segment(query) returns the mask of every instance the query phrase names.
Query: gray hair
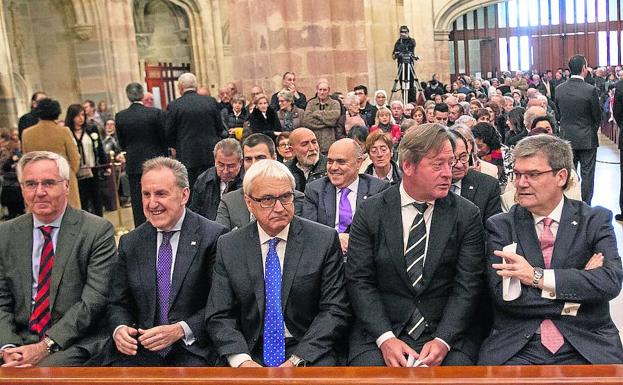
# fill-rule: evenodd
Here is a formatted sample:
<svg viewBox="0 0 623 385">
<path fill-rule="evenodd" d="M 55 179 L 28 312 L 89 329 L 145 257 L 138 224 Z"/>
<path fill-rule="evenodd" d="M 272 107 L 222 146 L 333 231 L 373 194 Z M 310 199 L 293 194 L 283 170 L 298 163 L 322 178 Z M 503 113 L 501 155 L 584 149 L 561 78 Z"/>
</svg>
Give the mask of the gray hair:
<svg viewBox="0 0 623 385">
<path fill-rule="evenodd" d="M 20 183 L 22 182 L 22 176 L 24 167 L 28 164 L 34 162 L 46 160 L 50 160 L 55 162 L 57 166 L 59 175 L 62 179 L 68 181 L 70 177 L 70 167 L 66 159 L 59 154 L 48 151 L 31 151 L 22 156 L 17 165 L 17 176 Z"/>
<path fill-rule="evenodd" d="M 220 151 L 224 154 L 223 155 L 229 156 L 234 154 L 238 156 L 239 159 L 242 159 L 242 149 L 240 145 L 239 141 L 234 138 L 227 138 L 221 140 L 217 142 L 213 150 L 214 158 L 216 158 L 217 152 Z"/>
<path fill-rule="evenodd" d="M 246 172 L 243 181 L 243 192 L 249 196 L 251 192 L 256 179 L 261 180 L 265 178 L 274 178 L 280 180 L 289 181 L 294 191 L 295 187 L 295 181 L 293 176 L 289 169 L 283 163 L 270 159 L 263 159 L 253 164 Z"/>
<path fill-rule="evenodd" d="M 528 108 L 527 108 L 524 114 L 524 123 L 525 127 L 529 130 L 529 127 L 531 127 L 533 121 L 536 117 L 541 116 L 547 116 L 547 112 L 546 109 L 540 106 L 532 106 Z"/>
<path fill-rule="evenodd" d="M 288 101 L 292 102 L 294 101 L 294 97 L 291 91 L 287 90 L 284 89 L 278 93 L 278 97 L 280 97 Z"/>
<path fill-rule="evenodd" d="M 177 160 L 161 156 L 161 157 L 152 158 L 144 162 L 142 166 L 142 175 L 144 175 L 148 172 L 154 170 L 166 168 L 171 170 L 175 177 L 177 186 L 182 189 L 189 188 L 188 174 L 186 167 L 182 163 Z"/>
<path fill-rule="evenodd" d="M 390 105 L 390 108 L 393 107 L 394 104 L 398 104 L 402 107 L 400 108 L 404 108 L 404 103 L 403 105 L 402 101 L 398 100 L 394 100 L 392 101 L 391 101 L 389 105 Z"/>
<path fill-rule="evenodd" d="M 126 87 L 126 94 L 130 102 L 135 102 L 143 100 L 144 92 L 143 86 L 139 83 L 133 82 L 134 83 L 129 83 Z"/>
<path fill-rule="evenodd" d="M 195 75 L 189 72 L 188 73 L 184 73 L 178 77 L 178 84 L 185 90 L 196 90 L 197 88 L 197 79 Z"/>
<path fill-rule="evenodd" d="M 568 177 L 564 187 L 566 189 L 573 166 L 573 154 L 571 144 L 567 141 L 553 135 L 543 134 L 537 134 L 539 135 L 529 136 L 519 141 L 512 151 L 513 159 L 531 157 L 537 155 L 541 155 L 546 158 L 551 169 L 555 171 L 566 169 Z"/>
<path fill-rule="evenodd" d="M 348 92 L 344 99 L 344 104 L 345 106 L 349 106 L 353 104 L 359 104 L 359 100 L 357 95 L 353 92 Z"/>
<path fill-rule="evenodd" d="M 466 115 L 462 115 L 455 121 L 455 125 L 462 124 L 466 125 L 466 126 L 470 123 L 474 123 L 477 121 L 472 116 Z"/>
<path fill-rule="evenodd" d="M 453 136 L 444 125 L 437 123 L 418 125 L 418 129 L 407 132 L 401 141 L 398 149 L 400 166 L 405 162 L 409 162 L 416 166 L 431 151 L 440 152 L 447 140 L 449 141 L 454 149 L 455 141 Z"/>
</svg>

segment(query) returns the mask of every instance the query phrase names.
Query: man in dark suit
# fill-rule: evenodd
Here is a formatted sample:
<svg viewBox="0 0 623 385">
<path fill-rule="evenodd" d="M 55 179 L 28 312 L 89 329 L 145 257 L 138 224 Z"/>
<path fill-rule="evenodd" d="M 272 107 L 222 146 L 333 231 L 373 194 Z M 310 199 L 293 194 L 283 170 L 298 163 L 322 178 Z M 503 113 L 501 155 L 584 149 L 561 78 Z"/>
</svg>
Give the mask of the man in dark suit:
<svg viewBox="0 0 623 385">
<path fill-rule="evenodd" d="M 197 78 L 191 73 L 183 73 L 178 80 L 178 86 L 181 97 L 167 104 L 166 125 L 166 130 L 171 148 L 175 148 L 176 158 L 187 167 L 190 186 L 193 186 L 198 176 L 210 167 L 214 166 L 213 148 L 226 132 L 215 99 L 209 96 L 197 94 Z"/>
<path fill-rule="evenodd" d="M 301 127 L 292 131 L 289 138 L 291 147 L 295 157 L 289 164 L 288 167 L 295 178 L 297 191 L 304 192 L 307 183 L 320 178 L 326 176 L 326 157 L 320 152 L 320 148 L 315 133 L 307 128 Z"/>
<path fill-rule="evenodd" d="M 43 91 L 37 91 L 32 94 L 31 99 L 31 110 L 27 113 L 23 115 L 19 118 L 18 125 L 18 134 L 21 141 L 22 136 L 22 132 L 26 129 L 38 123 L 39 119 L 35 112 L 35 108 L 37 107 L 39 101 L 43 99 L 49 97 Z"/>
<path fill-rule="evenodd" d="M 204 325 L 206 300 L 210 286 L 217 239 L 227 229 L 184 208 L 190 194 L 185 167 L 179 162 L 169 158 L 159 157 L 145 162 L 142 180 L 143 207 L 148 221 L 120 239 L 119 263 L 114 274 L 109 319 L 116 350 L 107 364 L 118 366 L 204 366 L 215 364 Z"/>
<path fill-rule="evenodd" d="M 356 366 L 407 366 L 410 357 L 428 366 L 445 365 L 468 365 L 474 362 L 478 348 L 474 333 L 469 330 L 484 283 L 484 255 L 483 230 L 477 207 L 467 200 L 449 191 L 455 159 L 453 149 L 453 136 L 441 124 L 424 124 L 406 134 L 399 147 L 403 176 L 401 183 L 367 199 L 357 210 L 351 226 L 346 272 L 347 284 L 355 318 L 350 340 L 349 364 Z"/>
<path fill-rule="evenodd" d="M 500 197 L 501 191 L 498 180 L 490 176 L 469 168 L 469 155 L 466 148 L 468 148 L 466 139 L 457 130 L 450 130 L 456 137 L 454 152 L 456 161 L 452 171 L 452 182 L 451 191 L 467 199 L 476 205 L 480 210 L 480 214 L 483 225 L 489 217 L 501 212 L 501 201 Z"/>
<path fill-rule="evenodd" d="M 10 221 L 0 224 L 0 358 L 5 366 L 80 366 L 97 352 L 98 343 L 105 339 L 100 321 L 104 317 L 108 301 L 109 281 L 117 256 L 112 225 L 106 220 L 68 206 L 70 168 L 66 160 L 57 154 L 45 151 L 34 151 L 23 155 L 18 164 L 18 174 L 24 200 L 30 212 Z"/>
<path fill-rule="evenodd" d="M 190 209 L 208 219 L 213 220 L 216 218 L 217 212 L 222 196 L 228 192 L 241 188 L 242 182 L 240 173 L 241 169 L 242 151 L 239 142 L 233 138 L 227 138 L 218 142 L 214 148 L 215 166 L 210 168 L 199 176 L 193 188 L 193 193 L 191 202 L 189 206 Z"/>
<path fill-rule="evenodd" d="M 566 82 L 556 87 L 556 104 L 560 114 L 560 133 L 562 138 L 570 141 L 572 147 L 575 169 L 580 164 L 582 200 L 590 205 L 593 193 L 594 183 L 594 176 L 598 143 L 597 131 L 600 125 L 602 112 L 596 87 L 583 81 L 588 72 L 586 59 L 581 55 L 574 55 L 569 62 L 569 67 L 571 71 L 571 78 Z"/>
<path fill-rule="evenodd" d="M 249 169 L 244 180 L 245 202 L 257 220 L 244 227 L 221 237 L 218 242 L 215 268 L 206 313 L 206 328 L 220 356 L 226 358 L 230 366 L 278 366 L 287 367 L 305 365 L 330 366 L 336 363 L 335 350 L 337 341 L 346 330 L 349 313 L 344 281 L 342 258 L 337 233 L 331 228 L 294 216 L 294 180 L 286 166 L 274 160 L 261 160 Z"/>
<path fill-rule="evenodd" d="M 117 113 L 115 119 L 117 134 L 120 146 L 126 151 L 126 166 L 125 170 L 129 180 L 132 209 L 135 228 L 145 222 L 141 201 L 141 190 L 140 181 L 142 170 L 142 164 L 149 159 L 167 154 L 167 147 L 164 126 L 164 116 L 161 110 L 143 105 L 142 101 L 144 94 L 143 86 L 138 83 L 131 83 L 126 86 L 126 93 L 131 104 L 128 108 Z"/>
<path fill-rule="evenodd" d="M 618 81 L 615 85 L 615 90 L 613 108 L 613 116 L 617 125 L 618 125 L 619 129 L 618 148 L 620 152 L 620 159 L 623 159 L 623 81 Z M 619 205 L 621 213 L 615 215 L 615 219 L 618 221 L 623 221 L 623 162 L 619 162 L 620 168 L 620 184 Z"/>
<path fill-rule="evenodd" d="M 243 187 L 223 195 L 217 209 L 216 222 L 232 230 L 242 227 L 247 224 L 252 220 L 251 215 L 244 200 L 244 196 Z M 247 137 L 243 143 L 243 164 L 245 172 L 256 162 L 261 160 L 268 159 L 276 160 L 275 144 L 271 138 L 264 134 L 256 133 Z M 295 215 L 301 215 L 304 199 L 304 193 L 295 190 Z"/>
<path fill-rule="evenodd" d="M 514 150 L 514 169 L 518 203 L 506 213 L 494 216 L 487 221 L 488 288 L 495 305 L 495 321 L 489 337 L 483 342 L 478 363 L 485 365 L 603 364 L 623 362 L 623 349 L 618 331 L 610 316 L 609 302 L 620 293 L 623 274 L 609 211 L 600 207 L 592 208 L 583 202 L 564 198 L 563 192 L 573 165 L 571 146 L 561 139 L 550 135 L 538 135 L 521 140 Z"/>
<path fill-rule="evenodd" d="M 346 253 L 348 246 L 348 235 L 353 216 L 359 204 L 371 196 L 389 187 L 389 183 L 368 175 L 358 173 L 363 160 L 363 152 L 361 148 L 353 139 L 346 138 L 335 142 L 329 149 L 327 160 L 327 166 L 328 176 L 316 180 L 306 185 L 305 192 L 305 203 L 303 207 L 303 217 L 336 229 L 339 235 L 342 251 Z"/>
</svg>

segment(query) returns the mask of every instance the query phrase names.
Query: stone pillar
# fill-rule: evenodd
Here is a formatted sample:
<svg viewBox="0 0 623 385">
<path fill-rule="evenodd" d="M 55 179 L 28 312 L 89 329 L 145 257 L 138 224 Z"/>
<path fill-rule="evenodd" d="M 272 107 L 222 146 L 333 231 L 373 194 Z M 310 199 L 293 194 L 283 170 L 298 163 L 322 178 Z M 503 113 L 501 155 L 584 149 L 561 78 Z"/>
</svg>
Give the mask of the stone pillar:
<svg viewBox="0 0 623 385">
<path fill-rule="evenodd" d="M 4 8 L 0 5 L 0 127 L 17 128 L 17 113 L 15 101 L 13 79 L 13 69 L 10 49 L 7 31 L 5 23 Z"/>
</svg>

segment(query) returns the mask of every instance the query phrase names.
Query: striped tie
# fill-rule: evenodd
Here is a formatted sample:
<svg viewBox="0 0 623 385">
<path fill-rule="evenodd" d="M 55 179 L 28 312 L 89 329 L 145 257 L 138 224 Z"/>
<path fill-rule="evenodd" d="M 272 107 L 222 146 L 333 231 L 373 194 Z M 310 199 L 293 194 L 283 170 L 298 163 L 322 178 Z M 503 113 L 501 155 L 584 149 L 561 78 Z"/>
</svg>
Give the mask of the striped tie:
<svg viewBox="0 0 623 385">
<path fill-rule="evenodd" d="M 422 277 L 427 240 L 426 225 L 424 218 L 424 213 L 428 207 L 428 203 L 413 203 L 414 207 L 418 210 L 418 212 L 409 231 L 409 235 L 405 255 L 408 276 L 411 283 L 418 293 L 421 289 L 422 283 Z M 407 324 L 407 330 L 409 335 L 415 340 L 421 335 L 425 328 L 424 318 L 416 306 Z"/>
<path fill-rule="evenodd" d="M 51 235 L 52 231 L 52 226 L 41 226 L 40 229 L 44 238 L 44 242 L 41 254 L 39 272 L 37 284 L 37 293 L 35 297 L 35 302 L 32 313 L 30 317 L 29 324 L 31 330 L 38 335 L 40 340 L 44 338 L 46 333 L 50 326 L 51 318 L 49 296 L 51 277 L 51 272 L 54 262 L 54 248 Z"/>
<path fill-rule="evenodd" d="M 553 355 L 564 345 L 564 337 L 560 331 L 550 319 L 544 319 L 540 326 L 541 342 Z M 544 259 L 544 264 L 546 269 L 551 268 L 551 262 L 555 241 L 551 226 L 554 221 L 550 218 L 544 218 L 542 221 L 544 227 L 540 239 L 540 245 Z"/>
</svg>

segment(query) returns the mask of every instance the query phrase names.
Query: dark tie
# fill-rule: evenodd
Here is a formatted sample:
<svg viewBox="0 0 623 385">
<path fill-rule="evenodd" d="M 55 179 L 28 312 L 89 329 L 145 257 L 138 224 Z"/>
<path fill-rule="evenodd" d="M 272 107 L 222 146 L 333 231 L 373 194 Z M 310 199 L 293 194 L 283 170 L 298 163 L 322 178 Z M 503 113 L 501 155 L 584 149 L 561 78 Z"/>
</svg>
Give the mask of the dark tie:
<svg viewBox="0 0 623 385">
<path fill-rule="evenodd" d="M 426 224 L 424 218 L 424 213 L 428 207 L 428 203 L 413 203 L 414 207 L 418 210 L 410 229 L 405 256 L 408 277 L 412 285 L 418 293 L 421 290 L 423 269 L 424 264 L 427 239 L 426 228 Z M 407 324 L 407 332 L 415 341 L 421 335 L 425 328 L 424 318 L 416 306 Z"/>
<path fill-rule="evenodd" d="M 41 254 L 38 279 L 37 284 L 37 292 L 35 298 L 35 303 L 29 321 L 31 331 L 38 334 L 40 340 L 44 338 L 46 333 L 50 326 L 51 320 L 49 297 L 51 278 L 51 274 L 54 262 L 54 248 L 52 240 L 52 226 L 42 226 L 39 228 L 42 233 L 44 238 L 44 242 Z"/>
<path fill-rule="evenodd" d="M 552 354 L 556 353 L 564 343 L 564 338 L 560 331 L 550 319 L 544 319 L 540 325 L 541 341 L 542 345 L 546 347 Z M 551 227 L 553 220 L 550 218 L 544 218 L 542 221 L 544 227 L 540 239 L 540 246 L 543 255 L 545 268 L 549 269 L 551 265 L 551 261 L 555 240 Z"/>
<path fill-rule="evenodd" d="M 171 273 L 173 256 L 172 247 L 170 243 L 171 238 L 175 232 L 171 231 L 169 232 L 162 232 L 162 241 L 158 251 L 157 272 L 158 302 L 158 316 L 157 325 L 168 325 L 169 299 L 171 284 Z M 158 352 L 160 355 L 164 356 L 171 350 L 170 346 Z"/>
<path fill-rule="evenodd" d="M 264 365 L 268 367 L 276 367 L 285 362 L 285 327 L 281 304 L 281 286 L 282 280 L 280 263 L 276 248 L 279 238 L 274 238 L 269 241 L 269 249 L 266 257 L 265 268 L 265 311 L 263 337 L 263 357 Z"/>
<path fill-rule="evenodd" d="M 341 189 L 341 196 L 339 204 L 339 212 L 338 233 L 344 233 L 352 221 L 352 210 L 348 195 L 351 191 L 348 187 Z"/>
</svg>

